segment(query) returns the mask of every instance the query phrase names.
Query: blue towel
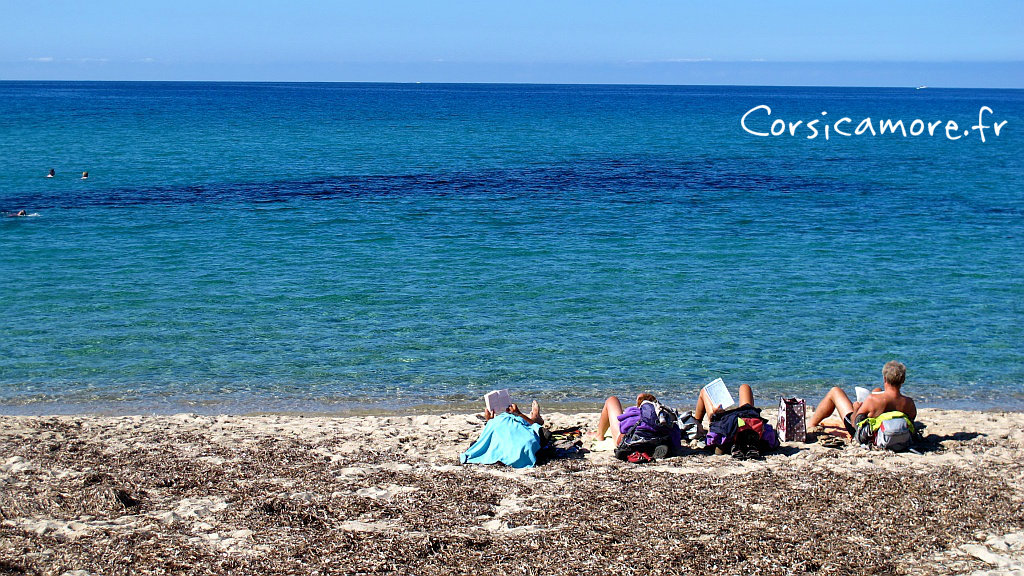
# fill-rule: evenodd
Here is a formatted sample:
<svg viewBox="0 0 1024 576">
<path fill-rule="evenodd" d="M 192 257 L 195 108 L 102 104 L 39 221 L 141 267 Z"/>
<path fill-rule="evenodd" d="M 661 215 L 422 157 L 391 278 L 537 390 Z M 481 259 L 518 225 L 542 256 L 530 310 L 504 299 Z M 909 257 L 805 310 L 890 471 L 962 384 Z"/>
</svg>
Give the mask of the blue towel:
<svg viewBox="0 0 1024 576">
<path fill-rule="evenodd" d="M 464 453 L 460 455 L 460 463 L 483 464 L 492 464 L 500 462 L 512 467 L 518 468 L 535 466 L 537 452 L 540 448 L 539 425 L 526 423 L 523 419 L 510 413 L 502 413 L 487 422 L 479 439 Z"/>
</svg>

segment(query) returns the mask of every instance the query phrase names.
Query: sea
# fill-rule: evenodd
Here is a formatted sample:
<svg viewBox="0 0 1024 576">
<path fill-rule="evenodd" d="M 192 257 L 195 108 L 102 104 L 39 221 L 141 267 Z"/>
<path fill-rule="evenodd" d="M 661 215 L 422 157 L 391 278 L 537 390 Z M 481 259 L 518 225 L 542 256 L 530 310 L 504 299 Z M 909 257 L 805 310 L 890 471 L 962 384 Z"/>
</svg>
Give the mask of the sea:
<svg viewBox="0 0 1024 576">
<path fill-rule="evenodd" d="M 353 413 L 475 408 L 489 390 L 508 388 L 516 400 L 539 400 L 543 408 L 600 407 L 604 397 L 650 391 L 674 406 L 693 405 L 699 387 L 720 376 L 731 389 L 749 382 L 760 405 L 777 405 L 780 395 L 816 401 L 831 387 L 878 386 L 884 362 L 898 358 L 909 369 L 904 391 L 925 406 L 1021 410 L 1024 397 L 1024 91 L 963 89 L 479 84 L 6 82 L 0 82 L 0 344 L 0 414 Z M 866 118 L 876 133 L 882 120 L 903 121 L 903 133 L 874 134 L 861 125 Z"/>
</svg>

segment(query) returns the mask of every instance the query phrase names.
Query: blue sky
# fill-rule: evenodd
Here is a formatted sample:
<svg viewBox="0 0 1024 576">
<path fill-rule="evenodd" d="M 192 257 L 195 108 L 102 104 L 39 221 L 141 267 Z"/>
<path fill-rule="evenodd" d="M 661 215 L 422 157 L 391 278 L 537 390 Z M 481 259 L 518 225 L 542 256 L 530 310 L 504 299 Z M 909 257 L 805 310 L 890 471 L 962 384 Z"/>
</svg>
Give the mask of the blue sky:
<svg viewBox="0 0 1024 576">
<path fill-rule="evenodd" d="M 974 2 L 913 1 L 907 2 L 816 2 L 518 1 L 514 2 L 424 1 L 327 2 L 313 0 L 228 2 L 219 1 L 131 2 L 99 1 L 4 2 L 0 34 L 0 79 L 98 79 L 151 80 L 599 82 L 756 84 L 1024 86 L 1024 2 L 1017 0 Z"/>
</svg>

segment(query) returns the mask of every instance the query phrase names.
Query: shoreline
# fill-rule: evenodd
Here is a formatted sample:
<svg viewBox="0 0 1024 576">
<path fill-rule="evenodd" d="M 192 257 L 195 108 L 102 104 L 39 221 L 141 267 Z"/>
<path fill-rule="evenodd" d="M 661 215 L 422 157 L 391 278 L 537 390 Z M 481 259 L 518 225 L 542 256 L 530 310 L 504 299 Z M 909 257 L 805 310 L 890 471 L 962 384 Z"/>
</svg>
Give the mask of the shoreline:
<svg viewBox="0 0 1024 576">
<path fill-rule="evenodd" d="M 348 418 L 370 416 L 380 417 L 410 415 L 445 415 L 480 412 L 484 409 L 479 400 L 441 403 L 425 403 L 406 405 L 367 406 L 355 405 L 338 409 L 223 410 L 224 406 L 191 406 L 175 405 L 164 408 L 138 409 L 131 405 L 128 409 L 116 408 L 116 402 L 107 408 L 86 408 L 92 405 L 79 403 L 66 405 L 67 410 L 39 410 L 12 410 L 12 408 L 25 408 L 29 405 L 0 404 L 0 418 L 92 417 L 111 418 L 140 416 L 147 417 L 167 417 L 185 414 L 208 417 L 226 416 L 247 417 L 278 416 L 300 418 Z M 950 411 L 974 413 L 1003 413 L 1024 414 L 1024 404 L 1017 406 L 1002 406 L 995 402 L 973 402 L 967 399 L 935 403 L 916 402 L 920 410 Z M 569 414 L 596 412 L 604 402 L 589 402 L 579 401 L 567 402 L 547 401 L 540 397 L 541 410 Z M 693 410 L 693 404 L 682 405 L 668 404 L 678 411 Z M 763 405 L 758 403 L 758 407 L 765 411 L 776 410 L 777 404 Z M 817 399 L 807 398 L 808 416 L 813 409 Z M 977 407 L 964 407 L 971 404 Z"/>
<path fill-rule="evenodd" d="M 1024 413 L 922 409 L 918 419 L 927 424 L 923 455 L 899 454 L 789 442 L 759 463 L 694 451 L 644 466 L 620 462 L 607 452 L 593 452 L 576 459 L 553 460 L 532 469 L 458 465 L 457 458 L 476 438 L 483 424 L 469 413 L 339 417 L 195 415 L 145 416 L 0 416 L 0 566 L 30 574 L 176 572 L 192 574 L 301 572 L 455 574 L 495 570 L 499 573 L 600 574 L 675 572 L 862 574 L 878 570 L 901 574 L 1011 573 L 1024 565 Z M 597 413 L 544 412 L 550 427 L 595 426 Z M 763 416 L 774 423 L 775 409 L 766 409 Z"/>
</svg>

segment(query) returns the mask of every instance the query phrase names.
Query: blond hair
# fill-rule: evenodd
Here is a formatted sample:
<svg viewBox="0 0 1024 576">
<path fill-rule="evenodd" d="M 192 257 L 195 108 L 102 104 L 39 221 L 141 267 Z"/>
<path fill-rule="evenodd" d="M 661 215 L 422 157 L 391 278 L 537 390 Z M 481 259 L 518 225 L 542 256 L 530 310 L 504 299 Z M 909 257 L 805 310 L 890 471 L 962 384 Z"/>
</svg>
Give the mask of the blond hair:
<svg viewBox="0 0 1024 576">
<path fill-rule="evenodd" d="M 882 372 L 885 383 L 898 387 L 904 383 L 906 374 L 906 369 L 905 365 L 897 361 L 893 360 L 886 363 L 883 368 Z"/>
</svg>

